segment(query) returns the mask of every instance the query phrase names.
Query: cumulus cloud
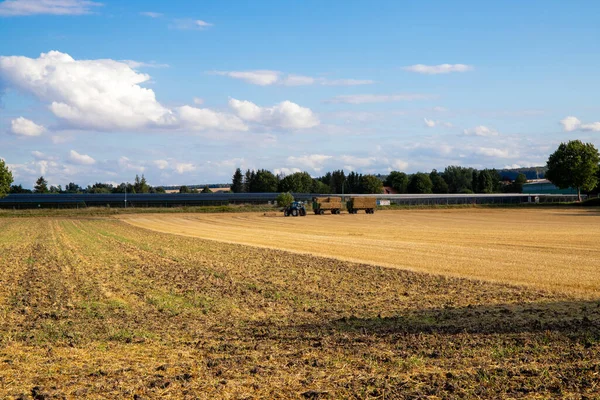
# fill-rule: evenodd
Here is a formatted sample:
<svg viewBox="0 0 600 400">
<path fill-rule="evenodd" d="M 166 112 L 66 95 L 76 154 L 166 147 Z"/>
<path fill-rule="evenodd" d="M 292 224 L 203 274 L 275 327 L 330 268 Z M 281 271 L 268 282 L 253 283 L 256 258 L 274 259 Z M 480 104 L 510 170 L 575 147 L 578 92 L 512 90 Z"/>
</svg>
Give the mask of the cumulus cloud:
<svg viewBox="0 0 600 400">
<path fill-rule="evenodd" d="M 129 61 L 123 62 L 109 59 L 89 60 L 76 60 L 67 54 L 52 50 L 35 59 L 18 56 L 0 56 L 0 78 L 14 88 L 34 95 L 48 104 L 50 111 L 61 120 L 64 127 L 74 129 L 107 131 L 190 130 L 248 131 L 248 127 L 240 117 L 230 113 L 185 105 L 171 109 L 164 106 L 157 100 L 153 90 L 140 86 L 151 79 L 149 75 L 135 71 L 132 67 L 141 66 L 140 62 Z M 259 112 L 246 120 L 269 126 L 295 129 L 316 126 L 319 122 L 310 110 L 287 100 L 269 108 L 258 108 Z M 40 134 L 40 128 L 35 128 L 32 122 L 21 117 L 14 122 L 17 131 L 24 135 Z M 233 111 L 240 112 L 234 104 Z M 254 103 L 241 102 L 250 105 Z"/>
<path fill-rule="evenodd" d="M 485 137 L 498 136 L 498 131 L 482 125 L 472 128 L 468 129 L 464 129 L 463 133 L 467 136 L 476 136 Z"/>
<path fill-rule="evenodd" d="M 360 157 L 349 155 L 342 155 L 336 158 L 338 160 L 345 164 L 350 168 L 347 169 L 353 170 L 357 168 L 362 168 L 370 166 L 374 164 L 378 159 L 374 157 Z"/>
<path fill-rule="evenodd" d="M 465 72 L 473 70 L 473 66 L 462 64 L 451 64 L 429 65 L 418 64 L 402 68 L 407 71 L 414 72 L 422 74 L 445 74 L 453 72 Z"/>
<path fill-rule="evenodd" d="M 181 123 L 182 127 L 194 130 L 205 130 L 210 129 L 232 131 L 247 131 L 248 128 L 241 119 L 231 114 L 216 112 L 212 110 L 199 108 L 185 105 L 177 109 L 177 114 Z"/>
<path fill-rule="evenodd" d="M 45 131 L 44 127 L 35 123 L 34 122 L 23 117 L 20 117 L 11 121 L 11 132 L 16 135 L 33 137 L 34 136 L 39 136 Z"/>
<path fill-rule="evenodd" d="M 136 72 L 125 63 L 112 60 L 75 60 L 67 54 L 52 50 L 36 59 L 19 56 L 0 56 L 0 77 L 16 88 L 34 95 L 47 102 L 52 113 L 69 125 L 76 128 L 107 130 L 167 126 L 175 123 L 172 112 L 157 102 L 153 91 L 139 86 L 151 78 L 147 75 Z"/>
<path fill-rule="evenodd" d="M 69 154 L 69 161 L 70 161 L 75 164 L 82 165 L 92 165 L 96 163 L 96 162 L 93 158 L 88 155 L 84 154 L 81 154 L 74 150 L 71 150 Z"/>
<path fill-rule="evenodd" d="M 375 82 L 371 80 L 345 79 L 337 79 L 331 80 L 324 78 L 318 78 L 307 76 L 292 74 L 286 74 L 280 71 L 272 70 L 252 70 L 248 71 L 211 71 L 207 73 L 211 74 L 230 77 L 230 78 L 242 80 L 248 83 L 261 86 L 277 85 L 292 86 L 300 86 L 317 84 L 327 86 L 351 86 L 371 84 Z"/>
<path fill-rule="evenodd" d="M 575 130 L 588 131 L 600 132 L 600 122 L 596 122 L 588 123 L 584 124 L 577 118 L 573 116 L 569 116 L 560 121 L 561 125 L 562 124 L 564 131 L 570 132 Z"/>
<path fill-rule="evenodd" d="M 52 15 L 81 15 L 91 13 L 94 7 L 102 6 L 103 4 L 98 2 L 83 0 L 6 0 L 0 3 L 0 16 L 24 16 L 45 14 Z"/>
<path fill-rule="evenodd" d="M 424 118 L 424 122 L 427 127 L 435 127 L 436 123 L 435 121 L 427 119 L 428 118 Z"/>
<path fill-rule="evenodd" d="M 229 100 L 229 105 L 241 120 L 262 124 L 266 126 L 293 129 L 311 128 L 319 124 L 319 120 L 310 109 L 302 107 L 290 101 L 284 101 L 272 107 L 261 107 L 249 101 L 241 101 L 233 98 Z"/>
<path fill-rule="evenodd" d="M 302 170 L 298 168 L 293 168 L 283 167 L 281 168 L 275 168 L 273 171 L 274 174 L 278 176 L 281 175 L 285 176 L 293 174 L 293 173 L 302 172 Z"/>
<path fill-rule="evenodd" d="M 378 95 L 374 94 L 350 95 L 342 95 L 334 97 L 325 101 L 327 103 L 331 103 L 335 104 L 337 103 L 356 104 L 373 103 L 392 102 L 405 101 L 424 100 L 433 98 L 434 96 L 423 94 L 409 94 Z"/>
</svg>

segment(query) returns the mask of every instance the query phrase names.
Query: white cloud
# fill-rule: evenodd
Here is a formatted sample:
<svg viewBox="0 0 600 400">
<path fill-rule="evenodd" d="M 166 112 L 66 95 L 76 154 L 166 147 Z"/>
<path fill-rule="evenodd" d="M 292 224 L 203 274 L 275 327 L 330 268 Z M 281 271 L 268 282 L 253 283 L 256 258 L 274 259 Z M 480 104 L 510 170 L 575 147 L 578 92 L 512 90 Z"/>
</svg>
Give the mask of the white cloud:
<svg viewBox="0 0 600 400">
<path fill-rule="evenodd" d="M 196 19 L 175 19 L 172 23 L 171 28 L 183 30 L 204 30 L 210 28 L 213 24 L 202 20 Z"/>
<path fill-rule="evenodd" d="M 407 71 L 414 72 L 422 74 L 444 74 L 454 72 L 465 72 L 473 70 L 473 66 L 462 64 L 451 64 L 429 65 L 418 64 L 402 68 Z"/>
<path fill-rule="evenodd" d="M 148 12 L 141 12 L 139 13 L 140 15 L 152 18 L 158 18 L 163 16 L 163 14 L 162 13 L 154 12 L 146 11 Z"/>
<path fill-rule="evenodd" d="M 169 64 L 162 63 L 158 63 L 154 61 L 147 62 L 143 62 L 132 60 L 122 60 L 122 62 L 126 64 L 133 69 L 146 68 L 168 68 Z"/>
<path fill-rule="evenodd" d="M 498 136 L 499 133 L 495 130 L 485 126 L 481 125 L 470 129 L 464 129 L 463 134 L 469 136 L 476 136 L 485 137 Z"/>
<path fill-rule="evenodd" d="M 158 169 L 162 170 L 166 169 L 169 165 L 169 162 L 166 160 L 156 160 L 152 162 L 154 163 L 154 164 Z"/>
<path fill-rule="evenodd" d="M 194 171 L 196 169 L 193 163 L 176 163 L 174 167 L 174 169 L 177 173 L 182 174 L 188 172 Z"/>
<path fill-rule="evenodd" d="M 347 79 L 335 79 L 333 80 L 322 80 L 320 81 L 322 85 L 329 86 L 351 86 L 364 85 L 373 84 L 376 82 L 373 80 Z"/>
<path fill-rule="evenodd" d="M 6 0 L 0 3 L 0 16 L 23 16 L 44 14 L 55 15 L 81 15 L 91 13 L 94 7 L 102 6 L 103 4 L 98 2 L 83 0 Z"/>
<path fill-rule="evenodd" d="M 138 85 L 151 79 L 148 75 L 135 72 L 127 64 L 112 60 L 75 60 L 67 54 L 56 51 L 46 52 L 36 59 L 18 56 L 0 57 L 0 77 L 16 88 L 33 94 L 42 100 L 50 103 L 49 109 L 59 118 L 72 127 L 103 130 L 134 129 L 172 125 L 175 121 L 172 112 L 156 101 L 154 92 Z"/>
<path fill-rule="evenodd" d="M 393 102 L 403 101 L 424 100 L 433 98 L 434 96 L 423 94 L 412 94 L 407 94 L 379 95 L 373 94 L 351 95 L 342 95 L 334 97 L 325 101 L 328 103 L 336 103 L 359 104 L 370 103 Z"/>
<path fill-rule="evenodd" d="M 481 156 L 491 157 L 504 158 L 509 156 L 509 152 L 506 150 L 497 149 L 497 148 L 480 147 L 480 148 L 475 149 L 474 153 L 477 155 L 483 155 Z"/>
<path fill-rule="evenodd" d="M 284 79 L 280 82 L 282 84 L 288 86 L 294 86 L 311 85 L 315 83 L 315 78 L 307 76 L 296 75 L 290 74 Z"/>
<path fill-rule="evenodd" d="M 248 131 L 246 124 L 236 115 L 186 105 L 172 109 L 167 108 L 157 101 L 154 91 L 140 85 L 150 80 L 149 75 L 135 71 L 131 66 L 142 64 L 133 61 L 122 62 L 108 59 L 92 60 L 76 60 L 67 54 L 52 50 L 36 59 L 18 56 L 0 56 L 0 78 L 16 89 L 32 94 L 48 104 L 51 112 L 62 121 L 65 128 L 74 129 L 106 131 L 192 130 Z M 260 116 L 256 118 L 256 122 L 266 125 L 295 129 L 318 125 L 318 120 L 309 109 L 287 101 L 270 108 L 261 108 Z M 20 117 L 14 123 L 19 134 L 40 134 L 40 128 L 35 128 L 30 121 Z"/>
<path fill-rule="evenodd" d="M 242 101 L 235 99 L 229 99 L 229 105 L 242 120 L 261 124 L 266 126 L 293 129 L 297 129 L 310 128 L 316 126 L 320 123 L 318 119 L 309 108 L 305 108 L 289 101 L 284 101 L 272 107 L 261 107 L 249 101 Z"/>
<path fill-rule="evenodd" d="M 338 79 L 330 80 L 323 78 L 318 78 L 307 76 L 292 74 L 284 74 L 283 72 L 274 70 L 251 70 L 247 71 L 212 71 L 207 73 L 211 74 L 225 76 L 235 79 L 239 79 L 251 84 L 262 86 L 274 85 L 297 86 L 310 85 L 317 84 L 327 86 L 350 86 L 371 84 L 375 82 L 371 80 L 345 79 Z"/>
<path fill-rule="evenodd" d="M 71 150 L 69 154 L 69 159 L 72 163 L 82 165 L 92 165 L 96 163 L 96 162 L 93 158 L 88 155 L 84 154 L 80 154 L 74 150 Z"/>
<path fill-rule="evenodd" d="M 362 168 L 370 166 L 375 163 L 377 159 L 374 157 L 360 157 L 349 155 L 344 155 L 337 157 L 337 161 L 338 160 L 350 167 L 349 169 L 353 170 L 357 168 Z"/>
<path fill-rule="evenodd" d="M 424 118 L 424 122 L 426 126 L 432 128 L 436 126 L 440 126 L 441 125 L 445 127 L 452 128 L 453 126 L 453 124 L 449 122 L 441 121 L 437 120 L 430 120 L 426 118 Z"/>
<path fill-rule="evenodd" d="M 202 105 L 204 102 L 204 100 L 203 99 L 198 97 L 194 97 L 193 100 L 194 104 L 198 105 Z"/>
<path fill-rule="evenodd" d="M 287 159 L 288 164 L 293 165 L 297 165 L 317 171 L 317 172 L 321 170 L 325 162 L 333 158 L 333 156 L 324 155 L 320 154 L 314 154 L 312 155 L 308 155 L 297 157 L 293 156 L 289 156 Z"/>
<path fill-rule="evenodd" d="M 585 131 L 589 131 L 600 132 L 600 122 L 592 122 L 594 123 L 582 124 L 580 127 L 581 130 Z"/>
<path fill-rule="evenodd" d="M 253 71 L 214 71 L 210 73 L 212 74 L 226 76 L 236 79 L 239 79 L 252 84 L 256 85 L 265 86 L 274 84 L 279 81 L 281 72 L 277 71 L 265 70 L 255 70 Z"/>
<path fill-rule="evenodd" d="M 409 163 L 399 159 L 397 159 L 393 161 L 391 165 L 394 170 L 402 171 L 407 169 L 409 165 Z"/>
<path fill-rule="evenodd" d="M 177 113 L 182 127 L 193 130 L 205 130 L 210 129 L 232 131 L 247 131 L 248 128 L 241 119 L 231 114 L 216 112 L 209 109 L 203 109 L 186 105 L 178 108 Z"/>
<path fill-rule="evenodd" d="M 575 130 L 588 131 L 600 132 L 600 122 L 586 123 L 587 124 L 582 123 L 579 119 L 573 116 L 569 116 L 560 121 L 563 126 L 564 131 L 570 132 Z"/>
<path fill-rule="evenodd" d="M 145 171 L 145 167 L 142 165 L 136 164 L 132 162 L 129 158 L 123 156 L 118 159 L 118 164 L 121 169 L 130 170 L 136 171 L 142 173 Z"/>
<path fill-rule="evenodd" d="M 42 160 L 47 159 L 47 156 L 43 153 L 39 151 L 32 151 L 31 153 L 34 157 L 34 158 L 38 160 Z"/>
<path fill-rule="evenodd" d="M 293 174 L 293 173 L 302 172 L 302 170 L 298 168 L 291 168 L 284 167 L 280 168 L 276 168 L 272 171 L 276 175 L 283 175 L 285 176 Z"/>
<path fill-rule="evenodd" d="M 35 123 L 34 122 L 23 117 L 19 117 L 11 121 L 11 132 L 16 135 L 33 137 L 31 136 L 39 136 L 45 131 L 44 127 Z"/>
</svg>

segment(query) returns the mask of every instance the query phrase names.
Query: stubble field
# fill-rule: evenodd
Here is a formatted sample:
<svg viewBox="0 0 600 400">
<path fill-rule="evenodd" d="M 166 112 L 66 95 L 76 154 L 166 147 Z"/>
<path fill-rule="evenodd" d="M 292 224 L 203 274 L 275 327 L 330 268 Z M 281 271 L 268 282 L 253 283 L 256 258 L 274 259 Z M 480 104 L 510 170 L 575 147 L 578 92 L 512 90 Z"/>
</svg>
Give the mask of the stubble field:
<svg viewBox="0 0 600 400">
<path fill-rule="evenodd" d="M 596 213 L 576 211 L 464 211 L 384 212 L 369 216 L 330 216 L 289 219 L 259 215 L 169 216 L 129 216 L 127 221 L 108 218 L 1 218 L 0 226 L 0 398 L 318 398 L 403 398 L 594 397 L 600 395 L 600 302 L 598 298 L 600 219 Z M 248 246 L 243 243 L 284 249 Z"/>
</svg>

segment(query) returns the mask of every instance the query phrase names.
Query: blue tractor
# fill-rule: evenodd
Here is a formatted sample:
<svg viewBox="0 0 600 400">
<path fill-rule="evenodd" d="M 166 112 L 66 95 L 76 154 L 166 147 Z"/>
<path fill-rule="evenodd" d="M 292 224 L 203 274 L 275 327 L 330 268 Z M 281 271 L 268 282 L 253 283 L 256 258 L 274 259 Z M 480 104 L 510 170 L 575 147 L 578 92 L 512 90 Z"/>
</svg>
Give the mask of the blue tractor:
<svg viewBox="0 0 600 400">
<path fill-rule="evenodd" d="M 294 201 L 288 206 L 283 209 L 284 215 L 285 217 L 292 216 L 296 217 L 299 216 L 306 216 L 306 209 L 304 203 L 300 201 Z"/>
</svg>

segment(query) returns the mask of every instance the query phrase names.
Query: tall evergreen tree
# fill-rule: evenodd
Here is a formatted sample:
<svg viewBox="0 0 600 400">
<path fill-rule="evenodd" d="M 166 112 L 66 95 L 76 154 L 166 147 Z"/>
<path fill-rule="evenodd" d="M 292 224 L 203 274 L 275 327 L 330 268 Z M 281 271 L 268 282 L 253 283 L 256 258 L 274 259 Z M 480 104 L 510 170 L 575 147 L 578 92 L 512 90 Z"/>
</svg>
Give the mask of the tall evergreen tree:
<svg viewBox="0 0 600 400">
<path fill-rule="evenodd" d="M 34 187 L 34 193 L 42 194 L 44 193 L 48 193 L 48 182 L 43 178 L 45 177 L 41 176 L 37 179 L 35 186 Z"/>
<path fill-rule="evenodd" d="M 232 178 L 231 192 L 236 193 L 240 193 L 244 191 L 244 177 L 242 173 L 240 168 L 237 168 Z"/>
</svg>

